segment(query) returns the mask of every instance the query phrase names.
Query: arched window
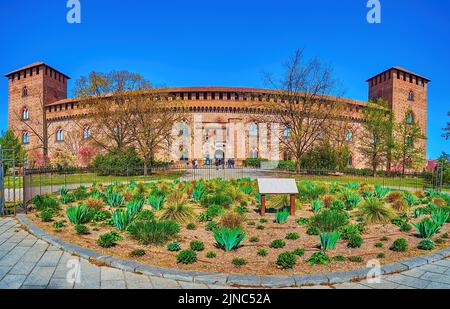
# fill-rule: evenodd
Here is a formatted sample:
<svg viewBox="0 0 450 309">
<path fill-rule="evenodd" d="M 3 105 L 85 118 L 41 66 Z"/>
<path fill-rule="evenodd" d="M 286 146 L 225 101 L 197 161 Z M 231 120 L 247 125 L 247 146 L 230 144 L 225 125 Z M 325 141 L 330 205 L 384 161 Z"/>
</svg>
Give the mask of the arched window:
<svg viewBox="0 0 450 309">
<path fill-rule="evenodd" d="M 346 136 L 346 140 L 348 141 L 352 141 L 353 139 L 353 132 L 350 130 L 348 130 Z"/>
<path fill-rule="evenodd" d="M 351 153 L 348 158 L 348 166 L 353 166 L 353 157 Z"/>
<path fill-rule="evenodd" d="M 371 141 L 372 145 L 376 144 L 377 142 L 377 137 L 374 135 L 373 134 Z"/>
<path fill-rule="evenodd" d="M 408 101 L 414 101 L 414 95 L 413 91 L 409 91 L 408 96 Z"/>
<path fill-rule="evenodd" d="M 83 138 L 85 139 L 89 139 L 91 136 L 91 131 L 90 127 L 85 127 L 83 131 Z"/>
<path fill-rule="evenodd" d="M 29 118 L 29 111 L 27 107 L 24 107 L 22 111 L 22 120 L 28 120 Z"/>
<path fill-rule="evenodd" d="M 249 129 L 249 135 L 252 137 L 257 137 L 258 135 L 258 127 L 256 123 L 251 123 Z"/>
<path fill-rule="evenodd" d="M 412 113 L 411 112 L 407 114 L 406 120 L 407 124 L 413 124 L 414 120 L 414 117 Z"/>
<path fill-rule="evenodd" d="M 64 140 L 64 134 L 62 129 L 58 129 L 56 133 L 56 141 L 58 141 L 59 142 Z"/>
<path fill-rule="evenodd" d="M 188 161 L 189 159 L 188 151 L 184 146 L 180 146 L 180 161 Z"/>
<path fill-rule="evenodd" d="M 22 136 L 22 140 L 23 144 L 29 144 L 29 133 L 25 131 L 26 132 L 23 132 Z"/>
<path fill-rule="evenodd" d="M 283 137 L 287 138 L 288 137 L 290 136 L 290 132 L 291 132 L 290 128 L 287 126 L 285 126 L 283 132 Z"/>
<path fill-rule="evenodd" d="M 257 159 L 258 157 L 258 152 L 256 148 L 254 148 L 250 150 L 250 158 L 253 159 Z"/>
<path fill-rule="evenodd" d="M 24 86 L 22 90 L 22 97 L 27 97 L 28 95 L 28 90 L 26 86 Z"/>
<path fill-rule="evenodd" d="M 413 145 L 413 138 L 411 136 L 407 136 L 406 139 L 406 145 L 410 147 L 414 146 Z"/>
<path fill-rule="evenodd" d="M 180 125 L 180 136 L 185 136 L 185 137 L 189 135 L 189 128 L 187 124 L 185 123 L 187 122 L 182 122 Z"/>
</svg>

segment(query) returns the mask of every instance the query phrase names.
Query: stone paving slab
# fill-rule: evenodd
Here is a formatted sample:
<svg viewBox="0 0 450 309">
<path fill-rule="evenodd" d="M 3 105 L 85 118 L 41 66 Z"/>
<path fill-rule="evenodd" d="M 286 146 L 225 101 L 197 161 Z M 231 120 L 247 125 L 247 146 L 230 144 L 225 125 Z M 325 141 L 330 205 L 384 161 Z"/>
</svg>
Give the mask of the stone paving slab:
<svg viewBox="0 0 450 309">
<path fill-rule="evenodd" d="M 210 274 L 191 271 L 161 268 L 105 255 L 68 243 L 53 236 L 46 242 L 48 234 L 40 228 L 29 228 L 37 237 L 20 228 L 14 219 L 0 219 L 0 287 L 8 288 L 91 289 L 133 289 L 144 288 L 167 289 L 193 289 L 222 288 L 227 289 L 252 287 L 279 288 L 300 287 L 306 289 L 383 289 L 436 288 L 448 289 L 450 285 L 450 258 L 443 259 L 449 251 L 445 249 L 432 254 L 409 259 L 400 262 L 382 266 L 383 274 L 379 283 L 369 283 L 365 280 L 353 283 L 354 278 L 364 278 L 369 270 L 364 269 L 324 274 L 284 276 L 266 276 L 244 275 Z M 88 258 L 104 262 L 107 266 L 98 266 L 89 262 Z M 79 270 L 78 277 L 74 276 L 75 270 Z M 67 248 L 66 253 L 59 248 Z"/>
</svg>

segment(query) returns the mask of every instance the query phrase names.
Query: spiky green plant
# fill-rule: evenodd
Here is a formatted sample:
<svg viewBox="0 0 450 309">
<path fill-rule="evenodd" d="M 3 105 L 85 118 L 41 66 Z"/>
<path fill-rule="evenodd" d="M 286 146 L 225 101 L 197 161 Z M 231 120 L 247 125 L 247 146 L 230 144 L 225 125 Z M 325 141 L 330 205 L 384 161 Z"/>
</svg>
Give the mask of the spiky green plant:
<svg viewBox="0 0 450 309">
<path fill-rule="evenodd" d="M 160 210 L 163 206 L 164 200 L 164 195 L 150 195 L 147 200 L 148 204 L 150 204 L 151 207 L 156 210 Z"/>
<path fill-rule="evenodd" d="M 125 199 L 119 192 L 111 192 L 106 194 L 106 202 L 109 206 L 114 207 L 119 207 L 124 203 Z"/>
<path fill-rule="evenodd" d="M 348 183 L 347 183 L 346 187 L 351 190 L 357 190 L 359 188 L 359 184 L 358 183 L 350 182 Z"/>
<path fill-rule="evenodd" d="M 141 211 L 144 205 L 145 201 L 142 199 L 138 199 L 129 202 L 126 204 L 126 208 L 130 215 L 134 216 Z"/>
<path fill-rule="evenodd" d="M 415 218 L 418 218 L 424 215 L 426 212 L 425 208 L 421 207 L 418 207 L 414 209 L 413 213 Z"/>
<path fill-rule="evenodd" d="M 426 218 L 421 221 L 415 224 L 413 224 L 416 229 L 418 233 L 420 238 L 430 238 L 434 235 L 439 232 L 439 228 L 440 226 L 428 218 Z"/>
<path fill-rule="evenodd" d="M 317 199 L 312 201 L 311 206 L 313 213 L 317 213 L 322 209 L 324 205 L 322 201 Z"/>
<path fill-rule="evenodd" d="M 289 217 L 289 211 L 286 209 L 282 210 L 277 210 L 275 214 L 275 222 L 281 224 L 286 222 L 288 217 Z"/>
<path fill-rule="evenodd" d="M 65 186 L 61 187 L 58 191 L 59 195 L 64 196 L 62 195 L 67 195 L 69 193 L 69 189 L 66 187 Z"/>
<path fill-rule="evenodd" d="M 384 199 L 386 196 L 390 191 L 390 189 L 388 188 L 382 187 L 381 185 L 377 184 L 374 187 L 374 197 L 376 197 L 380 199 Z"/>
<path fill-rule="evenodd" d="M 443 209 L 438 209 L 431 212 L 431 217 L 434 223 L 441 227 L 444 225 L 449 217 L 449 212 Z"/>
<path fill-rule="evenodd" d="M 346 208 L 350 210 L 355 208 L 359 203 L 361 200 L 361 196 L 349 190 L 344 190 L 342 193 L 344 202 L 346 206 Z"/>
<path fill-rule="evenodd" d="M 231 251 L 233 249 L 237 248 L 242 241 L 246 238 L 246 234 L 242 232 L 242 228 L 236 228 L 232 229 L 226 228 L 221 228 L 220 230 L 216 229 L 213 229 L 213 234 L 218 246 L 222 248 L 227 252 Z"/>
<path fill-rule="evenodd" d="M 325 232 L 321 233 L 319 237 L 320 239 L 320 245 L 323 251 L 324 250 L 330 250 L 334 249 L 341 236 L 341 234 L 340 233 L 335 231 L 336 232 Z"/>
<path fill-rule="evenodd" d="M 92 220 L 94 214 L 92 210 L 85 205 L 80 205 L 76 206 L 72 206 L 67 208 L 66 211 L 67 216 L 71 224 L 77 225 L 79 224 L 83 224 L 87 223 Z"/>
<path fill-rule="evenodd" d="M 190 205 L 183 203 L 174 203 L 164 208 L 163 210 L 160 218 L 163 220 L 169 220 L 174 221 L 180 224 L 184 224 L 190 222 L 192 222 L 195 218 L 195 214 L 193 209 Z"/>
<path fill-rule="evenodd" d="M 121 231 L 125 230 L 132 221 L 133 217 L 129 210 L 125 210 L 119 209 L 112 213 L 112 219 L 115 225 L 119 231 Z"/>
<path fill-rule="evenodd" d="M 141 243 L 145 245 L 154 244 L 164 244 L 169 240 L 173 238 L 178 234 L 180 230 L 180 226 L 176 222 L 170 221 L 146 221 L 134 220 L 129 226 L 127 230 L 132 237 L 137 240 Z"/>
<path fill-rule="evenodd" d="M 206 190 L 199 189 L 195 189 L 192 193 L 192 195 L 195 201 L 200 201 L 200 200 L 203 195 L 205 191 Z"/>
<path fill-rule="evenodd" d="M 412 194 L 408 192 L 406 192 L 403 194 L 403 198 L 409 206 L 413 206 L 417 204 L 419 201 L 419 199 Z"/>
<path fill-rule="evenodd" d="M 347 225 L 348 221 L 348 214 L 342 211 L 326 209 L 310 218 L 309 226 L 315 228 L 322 232 L 327 232 L 336 231 L 339 227 Z"/>
<path fill-rule="evenodd" d="M 384 202 L 377 198 L 372 197 L 364 200 L 361 205 L 360 209 L 365 220 L 369 223 L 388 223 L 394 218 L 395 214 L 392 208 L 384 203 Z"/>
<path fill-rule="evenodd" d="M 248 195 L 252 194 L 253 190 L 254 189 L 250 186 L 241 186 L 239 189 L 239 190 Z"/>
</svg>

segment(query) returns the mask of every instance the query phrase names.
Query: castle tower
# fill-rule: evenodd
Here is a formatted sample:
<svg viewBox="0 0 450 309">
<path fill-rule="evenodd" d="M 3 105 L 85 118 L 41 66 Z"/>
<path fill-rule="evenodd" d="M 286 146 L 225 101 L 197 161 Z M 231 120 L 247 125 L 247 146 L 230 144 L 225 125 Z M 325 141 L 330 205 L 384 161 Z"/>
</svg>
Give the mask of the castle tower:
<svg viewBox="0 0 450 309">
<path fill-rule="evenodd" d="M 413 121 L 419 125 L 424 135 L 427 135 L 427 88 L 430 80 L 422 76 L 398 67 L 393 67 L 367 80 L 369 84 L 369 100 L 375 100 L 378 98 L 383 98 L 389 103 L 389 107 L 392 109 L 395 121 L 398 122 L 404 121 L 406 114 L 411 110 Z M 426 158 L 426 140 L 422 140 L 419 145 L 424 150 L 423 157 Z"/>
<path fill-rule="evenodd" d="M 46 133 L 47 123 L 45 105 L 67 98 L 67 82 L 70 77 L 56 70 L 42 62 L 37 62 L 4 75 L 8 78 L 8 128 L 14 131 L 16 135 L 21 139 L 28 151 L 32 150 L 36 150 L 40 151 L 41 155 L 46 155 L 48 151 L 48 134 Z"/>
</svg>

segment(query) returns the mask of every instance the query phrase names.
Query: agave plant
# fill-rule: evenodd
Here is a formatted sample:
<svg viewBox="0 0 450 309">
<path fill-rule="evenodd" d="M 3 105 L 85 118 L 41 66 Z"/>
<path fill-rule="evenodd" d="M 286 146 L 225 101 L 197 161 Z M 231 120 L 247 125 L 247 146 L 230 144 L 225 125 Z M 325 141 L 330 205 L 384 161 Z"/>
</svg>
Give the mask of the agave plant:
<svg viewBox="0 0 450 309">
<path fill-rule="evenodd" d="M 313 200 L 311 204 L 312 211 L 315 213 L 319 212 L 323 207 L 324 205 L 322 201 L 315 199 L 317 200 Z"/>
<path fill-rule="evenodd" d="M 424 238 L 430 238 L 434 235 L 439 232 L 439 230 L 440 226 L 428 218 L 424 219 L 418 223 L 414 224 L 414 226 L 416 229 L 419 235 L 419 237 Z"/>
<path fill-rule="evenodd" d="M 431 217 L 434 223 L 440 227 L 442 227 L 445 223 L 449 217 L 449 212 L 443 209 L 438 209 L 431 212 Z"/>
<path fill-rule="evenodd" d="M 112 192 L 107 194 L 106 195 L 106 202 L 109 206 L 114 207 L 119 207 L 124 203 L 125 199 L 119 192 Z"/>
<path fill-rule="evenodd" d="M 219 229 L 221 230 L 213 229 L 213 231 L 214 237 L 216 241 L 218 246 L 222 248 L 227 252 L 231 251 L 233 249 L 237 248 L 242 241 L 246 238 L 246 234 L 242 232 L 242 228 L 236 228 L 232 229 L 224 228 Z"/>
<path fill-rule="evenodd" d="M 321 233 L 319 237 L 320 239 L 320 245 L 323 251 L 324 250 L 330 250 L 334 249 L 341 236 L 339 232 L 335 231 L 333 232 L 325 232 Z"/>
<path fill-rule="evenodd" d="M 72 206 L 66 209 L 66 213 L 68 218 L 71 223 L 76 225 L 83 224 L 87 223 L 92 220 L 94 213 L 92 210 L 85 205 L 79 205 L 77 206 Z"/>
<path fill-rule="evenodd" d="M 126 208 L 129 213 L 134 216 L 135 215 L 141 211 L 144 205 L 144 199 L 136 199 L 138 200 L 134 200 L 126 204 Z"/>
<path fill-rule="evenodd" d="M 133 215 L 128 209 L 125 211 L 121 209 L 119 209 L 112 213 L 112 219 L 115 225 L 119 231 L 122 231 L 126 229 L 131 222 L 134 216 Z"/>
<path fill-rule="evenodd" d="M 289 211 L 286 209 L 282 210 L 277 210 L 275 214 L 275 222 L 281 224 L 287 221 L 287 219 L 289 215 Z"/>
<path fill-rule="evenodd" d="M 155 195 L 150 195 L 147 200 L 148 204 L 150 204 L 151 207 L 156 210 L 160 210 L 162 208 L 164 201 L 164 196 L 160 195 L 154 196 Z"/>
<path fill-rule="evenodd" d="M 377 184 L 374 187 L 374 196 L 380 199 L 382 199 L 386 197 L 386 196 L 390 191 L 390 189 L 388 188 L 382 187 L 381 185 Z"/>
<path fill-rule="evenodd" d="M 200 200 L 203 195 L 205 191 L 206 190 L 200 189 L 195 189 L 192 193 L 192 195 L 195 201 L 200 201 Z"/>
<path fill-rule="evenodd" d="M 419 201 L 419 199 L 415 196 L 412 194 L 408 192 L 406 194 L 406 191 L 403 195 L 404 200 L 406 201 L 409 206 L 413 206 L 417 204 Z"/>
<path fill-rule="evenodd" d="M 346 205 L 347 209 L 353 209 L 358 205 L 361 200 L 361 197 L 357 194 L 349 190 L 344 190 L 343 193 L 343 199 Z"/>
</svg>

